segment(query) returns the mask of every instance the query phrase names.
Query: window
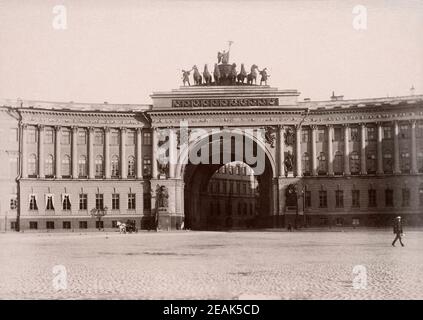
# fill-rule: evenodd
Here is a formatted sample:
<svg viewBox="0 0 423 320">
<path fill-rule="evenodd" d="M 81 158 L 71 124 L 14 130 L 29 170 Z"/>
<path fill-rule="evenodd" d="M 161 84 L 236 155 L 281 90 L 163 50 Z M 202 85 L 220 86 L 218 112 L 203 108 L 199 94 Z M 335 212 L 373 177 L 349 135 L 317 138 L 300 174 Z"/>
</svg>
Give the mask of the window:
<svg viewBox="0 0 423 320">
<path fill-rule="evenodd" d="M 64 155 L 63 159 L 62 160 L 62 164 L 61 171 L 62 177 L 70 177 L 71 173 L 71 160 L 69 155 Z"/>
<path fill-rule="evenodd" d="M 56 228 L 54 226 L 54 221 L 46 221 L 46 228 L 48 229 L 52 229 Z"/>
<path fill-rule="evenodd" d="M 54 134 L 52 129 L 46 129 L 44 133 L 44 143 L 47 144 L 53 144 L 54 142 Z"/>
<path fill-rule="evenodd" d="M 310 173 L 310 158 L 308 154 L 309 153 L 304 153 L 302 159 L 302 160 L 303 175 L 309 175 Z"/>
<path fill-rule="evenodd" d="M 336 190 L 335 193 L 335 198 L 336 202 L 335 204 L 336 208 L 343 208 L 344 206 L 344 195 L 343 190 Z"/>
<path fill-rule="evenodd" d="M 61 144 L 70 144 L 71 140 L 71 135 L 69 130 L 65 129 L 62 131 L 61 140 Z"/>
<path fill-rule="evenodd" d="M 151 210 L 151 195 L 148 193 L 144 193 L 143 196 L 143 200 L 144 210 Z"/>
<path fill-rule="evenodd" d="M 338 150 L 335 154 L 333 166 L 334 174 L 337 175 L 342 175 L 343 173 L 343 163 L 344 159 L 343 154 L 339 151 Z"/>
<path fill-rule="evenodd" d="M 360 190 L 352 190 L 352 207 L 360 207 Z"/>
<path fill-rule="evenodd" d="M 102 178 L 104 174 L 103 163 L 103 157 L 99 155 L 98 155 L 95 160 L 95 174 L 96 178 Z"/>
<path fill-rule="evenodd" d="M 104 195 L 102 194 L 97 193 L 96 196 L 95 200 L 96 202 L 96 209 L 104 209 Z"/>
<path fill-rule="evenodd" d="M 102 221 L 98 221 L 97 219 L 96 224 L 96 228 L 99 229 L 104 229 L 104 222 Z"/>
<path fill-rule="evenodd" d="M 360 141 L 360 137 L 358 127 L 351 127 L 350 130 L 351 141 Z"/>
<path fill-rule="evenodd" d="M 399 131 L 399 137 L 403 139 L 407 139 L 410 138 L 410 126 L 405 124 L 401 125 L 400 124 Z"/>
<path fill-rule="evenodd" d="M 401 156 L 401 162 L 400 160 L 401 166 L 401 172 L 404 173 L 409 173 L 410 171 L 410 153 L 408 152 L 402 152 L 400 156 Z"/>
<path fill-rule="evenodd" d="M 384 126 L 383 129 L 383 139 L 392 139 L 392 127 L 388 126 Z"/>
<path fill-rule="evenodd" d="M 129 145 L 135 145 L 136 143 L 136 135 L 134 130 L 129 130 L 127 131 L 126 140 L 126 144 Z"/>
<path fill-rule="evenodd" d="M 376 140 L 376 128 L 374 127 L 367 127 L 367 140 L 371 141 Z"/>
<path fill-rule="evenodd" d="M 152 144 L 152 140 L 151 133 L 149 132 L 144 132 L 143 135 L 143 144 L 146 145 L 150 145 Z"/>
<path fill-rule="evenodd" d="M 29 129 L 28 127 L 26 134 L 27 132 L 27 143 L 30 144 L 35 144 L 37 141 L 37 137 L 36 133 L 37 133 L 36 129 L 34 127 L 30 127 Z"/>
<path fill-rule="evenodd" d="M 343 129 L 339 127 L 335 127 L 334 130 L 334 141 L 335 141 L 339 142 L 343 140 L 342 130 Z"/>
<path fill-rule="evenodd" d="M 62 209 L 65 211 L 71 210 L 70 196 L 68 194 L 64 194 L 62 200 Z"/>
<path fill-rule="evenodd" d="M 376 207 L 377 205 L 376 198 L 377 200 L 376 195 L 376 190 L 374 189 L 369 189 L 368 192 L 368 197 L 369 201 L 368 206 L 371 207 Z"/>
<path fill-rule="evenodd" d="M 421 151 L 417 153 L 417 160 L 418 172 L 423 173 L 423 151 Z"/>
<path fill-rule="evenodd" d="M 113 155 L 111 159 L 111 173 L 112 177 L 118 177 L 119 175 L 119 157 L 117 155 Z"/>
<path fill-rule="evenodd" d="M 16 230 L 16 222 L 13 222 L 13 220 L 10 224 L 10 229 L 12 230 Z"/>
<path fill-rule="evenodd" d="M 324 142 L 325 140 L 325 129 L 318 129 L 317 132 L 317 142 Z"/>
<path fill-rule="evenodd" d="M 343 218 L 339 217 L 337 219 L 336 217 L 335 224 L 338 226 L 342 226 L 344 222 Z"/>
<path fill-rule="evenodd" d="M 136 200 L 135 195 L 134 193 L 130 193 L 129 195 L 128 193 L 128 210 L 135 210 L 136 208 Z"/>
<path fill-rule="evenodd" d="M 54 206 L 53 195 L 49 194 L 47 195 L 46 196 L 46 210 L 54 210 Z"/>
<path fill-rule="evenodd" d="M 96 130 L 94 134 L 94 144 L 97 145 L 103 145 L 104 143 L 104 133 L 102 131 L 98 130 Z"/>
<path fill-rule="evenodd" d="M 52 177 L 54 175 L 53 164 L 54 160 L 53 155 L 47 155 L 46 159 L 45 160 L 45 173 L 46 177 Z"/>
<path fill-rule="evenodd" d="M 119 145 L 119 132 L 117 131 L 112 131 L 111 134 L 111 145 Z"/>
<path fill-rule="evenodd" d="M 28 172 L 28 176 L 31 177 L 37 176 L 38 171 L 37 170 L 37 158 L 35 154 L 30 154 L 28 158 L 28 169 L 27 167 Z"/>
<path fill-rule="evenodd" d="M 17 198 L 16 196 L 12 196 L 10 199 L 10 207 L 9 205 L 10 210 L 16 210 L 17 208 Z"/>
<path fill-rule="evenodd" d="M 327 206 L 327 191 L 323 190 L 320 190 L 319 193 L 319 207 L 322 208 L 326 208 Z"/>
<path fill-rule="evenodd" d="M 323 175 L 326 174 L 327 170 L 327 165 L 325 153 L 321 152 L 318 157 L 318 173 L 319 175 Z"/>
<path fill-rule="evenodd" d="M 86 156 L 80 156 L 79 160 L 78 161 L 78 173 L 79 177 L 86 177 L 87 175 L 87 160 Z"/>
<path fill-rule="evenodd" d="M 358 226 L 360 223 L 360 219 L 356 218 L 353 218 L 352 221 L 352 225 L 354 226 Z"/>
<path fill-rule="evenodd" d="M 82 193 L 80 194 L 79 195 L 79 210 L 87 210 L 88 204 L 88 198 L 87 194 Z"/>
<path fill-rule="evenodd" d="M 310 208 L 311 206 L 311 191 L 306 190 L 305 193 L 305 206 L 306 208 Z"/>
<path fill-rule="evenodd" d="M 392 173 L 393 171 L 393 165 L 392 154 L 390 150 L 387 150 L 383 155 L 383 164 L 384 172 L 387 173 Z"/>
<path fill-rule="evenodd" d="M 38 210 L 36 195 L 30 195 L 29 211 L 30 210 Z"/>
<path fill-rule="evenodd" d="M 393 207 L 393 190 L 388 188 L 388 189 L 385 190 L 385 206 L 389 207 Z"/>
<path fill-rule="evenodd" d="M 305 143 L 310 142 L 310 133 L 308 129 L 305 129 L 301 131 L 302 141 L 303 142 Z"/>
<path fill-rule="evenodd" d="M 133 177 L 131 178 L 135 177 L 135 157 L 131 156 L 128 159 L 128 177 Z"/>
<path fill-rule="evenodd" d="M 402 191 L 402 207 L 409 207 L 410 205 L 410 190 L 407 188 L 403 188 Z"/>
<path fill-rule="evenodd" d="M 71 222 L 69 221 L 63 221 L 63 224 L 62 222 L 63 229 L 71 229 Z"/>
<path fill-rule="evenodd" d="M 148 157 L 144 157 L 143 162 L 143 176 L 146 177 L 150 177 L 151 175 L 151 158 L 147 156 Z"/>
<path fill-rule="evenodd" d="M 88 225 L 87 221 L 79 221 L 79 228 L 82 229 L 87 229 Z"/>
<path fill-rule="evenodd" d="M 83 129 L 82 129 L 78 131 L 78 144 L 84 145 L 87 144 L 87 135 L 85 130 Z"/>
<path fill-rule="evenodd" d="M 120 208 L 120 195 L 115 193 L 116 194 L 112 194 L 112 210 L 119 210 Z"/>
<path fill-rule="evenodd" d="M 359 174 L 360 170 L 360 157 L 358 153 L 354 151 L 354 152 L 351 153 L 350 158 L 350 168 L 351 174 Z"/>
<path fill-rule="evenodd" d="M 29 228 L 33 230 L 38 229 L 38 223 L 34 221 L 30 221 L 29 224 Z"/>
<path fill-rule="evenodd" d="M 367 169 L 367 173 L 372 174 L 374 174 L 376 171 L 376 155 L 374 153 L 370 153 L 368 154 L 367 155 L 367 164 L 366 162 Z"/>
<path fill-rule="evenodd" d="M 419 206 L 423 206 L 423 184 L 421 184 L 419 188 Z"/>
<path fill-rule="evenodd" d="M 417 124 L 416 127 L 416 137 L 419 138 L 423 138 L 423 123 L 421 122 Z"/>
</svg>

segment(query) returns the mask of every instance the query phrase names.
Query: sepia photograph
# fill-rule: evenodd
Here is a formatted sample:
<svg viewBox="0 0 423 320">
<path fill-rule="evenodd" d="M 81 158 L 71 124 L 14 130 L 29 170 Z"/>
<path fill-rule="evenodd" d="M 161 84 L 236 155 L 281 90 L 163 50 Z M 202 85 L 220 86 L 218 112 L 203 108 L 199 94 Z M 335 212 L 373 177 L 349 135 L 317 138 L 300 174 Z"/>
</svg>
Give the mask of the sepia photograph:
<svg viewBox="0 0 423 320">
<path fill-rule="evenodd" d="M 38 0 L 26 1 L 0 0 L 0 300 L 147 300 L 172 301 L 157 311 L 161 319 L 233 316 L 263 319 L 265 310 L 260 300 L 422 300 L 423 292 L 423 2 L 419 0 L 299 0 L 214 0 Z M 189 301 L 221 301 L 201 308 Z"/>
</svg>

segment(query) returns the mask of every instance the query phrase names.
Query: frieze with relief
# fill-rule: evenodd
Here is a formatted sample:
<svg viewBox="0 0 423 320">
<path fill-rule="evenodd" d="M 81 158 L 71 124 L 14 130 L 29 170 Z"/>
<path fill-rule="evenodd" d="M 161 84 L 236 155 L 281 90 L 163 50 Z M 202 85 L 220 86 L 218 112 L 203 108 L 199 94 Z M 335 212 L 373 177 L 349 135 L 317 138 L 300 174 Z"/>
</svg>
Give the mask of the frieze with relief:
<svg viewBox="0 0 423 320">
<path fill-rule="evenodd" d="M 279 98 L 244 98 L 242 99 L 182 99 L 172 100 L 172 107 L 177 108 L 184 108 L 217 107 L 235 107 L 258 106 L 279 106 Z"/>
</svg>

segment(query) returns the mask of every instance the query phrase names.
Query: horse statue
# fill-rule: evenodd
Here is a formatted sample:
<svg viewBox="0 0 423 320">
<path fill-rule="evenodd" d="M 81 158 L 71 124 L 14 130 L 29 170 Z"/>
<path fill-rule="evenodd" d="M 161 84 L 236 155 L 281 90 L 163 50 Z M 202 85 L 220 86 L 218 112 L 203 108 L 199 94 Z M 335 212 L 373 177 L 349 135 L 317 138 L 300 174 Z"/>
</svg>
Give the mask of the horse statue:
<svg viewBox="0 0 423 320">
<path fill-rule="evenodd" d="M 212 77 L 209 71 L 208 72 L 208 68 L 207 64 L 205 64 L 203 74 L 204 82 L 205 84 L 210 85 L 212 81 Z"/>
<path fill-rule="evenodd" d="M 254 64 L 251 67 L 250 72 L 247 76 L 247 84 L 248 84 L 252 85 L 254 81 L 254 84 L 257 84 L 257 80 L 258 70 L 257 72 L 258 66 Z"/>
<path fill-rule="evenodd" d="M 241 65 L 241 70 L 239 74 L 237 76 L 237 80 L 238 84 L 244 84 L 244 81 L 247 77 L 247 73 L 245 69 L 243 62 Z"/>
<path fill-rule="evenodd" d="M 220 71 L 218 67 L 218 66 L 217 62 L 215 65 L 213 74 L 215 83 L 217 86 L 220 82 L 221 76 Z"/>
<path fill-rule="evenodd" d="M 230 82 L 231 85 L 235 85 L 236 84 L 237 76 L 236 65 L 234 62 L 231 67 L 231 70 L 228 76 L 228 78 Z"/>
<path fill-rule="evenodd" d="M 194 84 L 197 85 L 201 85 L 202 83 L 202 77 L 196 65 L 194 65 L 192 69 L 194 72 L 193 76 L 194 80 Z"/>
<path fill-rule="evenodd" d="M 120 221 L 117 222 L 117 226 L 119 229 L 119 233 L 122 234 L 126 234 L 126 225 L 125 223 L 121 223 Z"/>
</svg>

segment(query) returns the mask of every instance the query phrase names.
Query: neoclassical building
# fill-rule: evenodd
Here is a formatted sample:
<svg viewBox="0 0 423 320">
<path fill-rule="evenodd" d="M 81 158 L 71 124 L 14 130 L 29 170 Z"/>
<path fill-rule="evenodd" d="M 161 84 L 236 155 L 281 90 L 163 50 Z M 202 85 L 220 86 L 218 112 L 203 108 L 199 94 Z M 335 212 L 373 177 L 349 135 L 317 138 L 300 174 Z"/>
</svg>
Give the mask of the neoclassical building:
<svg viewBox="0 0 423 320">
<path fill-rule="evenodd" d="M 240 207 L 238 216 L 251 215 L 248 227 L 281 227 L 291 224 L 314 226 L 381 226 L 390 224 L 394 216 L 402 215 L 408 225 L 423 224 L 423 95 L 349 100 L 333 96 L 327 101 L 298 101 L 299 92 L 295 90 L 281 90 L 265 85 L 199 85 L 151 94 L 153 105 L 88 104 L 32 101 L 0 101 L 0 230 L 72 229 L 113 228 L 117 221 L 135 220 L 139 228 L 147 228 L 159 213 L 159 225 L 162 230 L 179 229 L 182 223 L 193 229 L 208 229 L 218 227 L 247 226 L 246 220 L 236 226 L 238 209 L 230 210 L 233 220 L 227 220 L 227 210 L 216 209 L 214 189 L 217 180 L 211 177 L 222 167 L 235 160 L 248 161 L 234 158 L 234 147 L 250 144 L 264 155 L 264 171 L 256 176 L 257 191 L 252 192 L 254 209 Z M 217 163 L 194 163 L 188 155 L 213 145 Z M 167 190 L 166 207 L 159 211 L 156 189 L 162 185 Z M 160 164 L 160 150 L 164 142 L 168 144 L 168 165 Z M 228 149 L 215 142 L 227 135 L 237 136 Z M 181 120 L 188 128 L 186 145 L 182 149 L 180 133 Z M 108 211 L 100 221 L 90 214 L 94 208 Z M 201 136 L 192 134 L 197 129 L 201 129 Z"/>
</svg>

